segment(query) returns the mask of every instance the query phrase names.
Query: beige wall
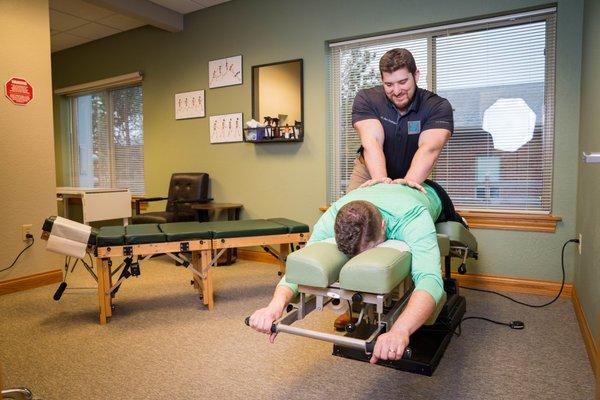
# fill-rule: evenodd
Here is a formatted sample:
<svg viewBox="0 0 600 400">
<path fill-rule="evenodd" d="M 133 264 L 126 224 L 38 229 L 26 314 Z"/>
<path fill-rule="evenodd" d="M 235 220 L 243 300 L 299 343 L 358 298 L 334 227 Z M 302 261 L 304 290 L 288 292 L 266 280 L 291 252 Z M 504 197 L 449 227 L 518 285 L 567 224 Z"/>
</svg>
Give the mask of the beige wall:
<svg viewBox="0 0 600 400">
<path fill-rule="evenodd" d="M 49 20 L 48 0 L 0 0 L 0 39 L 2 55 L 0 59 L 0 80 L 4 89 L 4 83 L 12 77 L 23 77 L 34 87 L 34 99 L 25 106 L 16 106 L 3 95 L 0 101 L 0 183 L 1 187 L 0 208 L 3 212 L 0 233 L 0 269 L 6 268 L 26 245 L 21 239 L 21 224 L 32 224 L 36 243 L 23 254 L 13 268 L 0 274 L 0 281 L 54 269 L 59 265 L 59 258 L 45 251 L 45 242 L 39 239 L 41 225 L 45 217 L 56 212 L 54 147 L 53 134 Z"/>
</svg>

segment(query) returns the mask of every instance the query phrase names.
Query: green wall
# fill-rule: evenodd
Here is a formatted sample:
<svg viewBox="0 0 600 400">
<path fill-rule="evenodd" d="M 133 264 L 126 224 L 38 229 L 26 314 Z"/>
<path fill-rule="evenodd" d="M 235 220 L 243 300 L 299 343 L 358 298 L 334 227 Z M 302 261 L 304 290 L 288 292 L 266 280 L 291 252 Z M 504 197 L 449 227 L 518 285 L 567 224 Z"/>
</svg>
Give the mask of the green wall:
<svg viewBox="0 0 600 400">
<path fill-rule="evenodd" d="M 258 218 L 284 216 L 313 224 L 320 214 L 317 208 L 326 202 L 327 138 L 329 129 L 327 41 L 506 12 L 549 3 L 540 1 L 508 0 L 468 0 L 443 2 L 436 0 L 373 0 L 302 1 L 284 0 L 235 0 L 185 16 L 185 30 L 180 33 L 169 33 L 145 27 L 57 53 L 52 56 L 54 87 L 61 87 L 139 70 L 144 72 L 144 110 L 145 166 L 147 195 L 165 194 L 170 174 L 175 171 L 207 171 L 212 177 L 212 196 L 217 201 L 241 202 L 245 205 L 243 218 Z M 560 251 L 562 243 L 575 235 L 575 206 L 577 201 L 578 141 L 583 0 L 562 1 L 558 2 L 555 159 L 553 189 L 553 213 L 563 218 L 555 234 L 484 230 L 475 231 L 480 241 L 481 259 L 470 267 L 470 273 L 528 277 L 535 279 L 560 280 Z M 251 117 L 251 66 L 296 58 L 304 58 L 304 98 L 306 138 L 301 144 L 231 144 L 209 145 L 208 118 L 174 121 L 174 93 L 206 88 L 206 115 L 243 112 L 245 121 Z M 207 70 L 208 60 L 243 54 L 244 85 L 208 90 Z M 61 102 L 55 98 L 56 137 L 58 150 L 65 146 L 61 138 Z M 571 248 L 567 254 L 568 280 L 571 280 L 574 255 Z M 68 175 L 62 165 L 65 161 L 57 154 L 58 176 Z"/>
<path fill-rule="evenodd" d="M 579 184 L 577 210 L 577 231 L 583 234 L 582 253 L 577 266 L 575 281 L 577 293 L 585 312 L 587 320 L 600 347 L 598 326 L 600 310 L 600 210 L 598 209 L 600 201 L 600 164 L 585 164 L 580 161 L 579 172 Z M 600 114 L 598 110 L 598 93 L 600 93 L 600 27 L 597 22 L 600 18 L 600 2 L 586 0 L 583 29 L 583 52 L 582 63 L 581 98 L 580 152 L 600 152 L 600 135 L 598 135 L 598 126 L 600 126 Z"/>
</svg>

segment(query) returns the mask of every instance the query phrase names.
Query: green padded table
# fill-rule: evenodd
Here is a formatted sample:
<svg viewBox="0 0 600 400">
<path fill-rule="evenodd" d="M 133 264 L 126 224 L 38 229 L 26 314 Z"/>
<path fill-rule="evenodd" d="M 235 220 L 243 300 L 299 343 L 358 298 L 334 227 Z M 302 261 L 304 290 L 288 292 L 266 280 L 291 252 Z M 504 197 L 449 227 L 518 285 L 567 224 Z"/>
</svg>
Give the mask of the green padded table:
<svg viewBox="0 0 600 400">
<path fill-rule="evenodd" d="M 285 272 L 285 259 L 289 253 L 290 244 L 305 243 L 309 238 L 309 227 L 305 224 L 286 218 L 263 219 L 202 222 L 180 222 L 160 224 L 146 224 L 122 226 L 108 226 L 97 229 L 92 229 L 86 244 L 95 257 L 98 282 L 98 294 L 100 309 L 100 323 L 104 324 L 112 314 L 112 295 L 117 285 L 113 285 L 111 257 L 137 257 L 136 262 L 140 257 L 144 259 L 161 254 L 170 254 L 175 258 L 184 260 L 193 273 L 194 285 L 198 290 L 205 305 L 211 310 L 214 306 L 214 295 L 211 268 L 216 262 L 214 252 L 223 249 L 238 247 L 280 245 L 280 251 L 268 251 L 279 259 L 279 274 Z M 47 239 L 52 233 L 52 229 L 56 220 L 54 216 L 44 220 L 43 229 Z M 180 253 L 191 253 L 191 261 L 182 257 Z"/>
</svg>

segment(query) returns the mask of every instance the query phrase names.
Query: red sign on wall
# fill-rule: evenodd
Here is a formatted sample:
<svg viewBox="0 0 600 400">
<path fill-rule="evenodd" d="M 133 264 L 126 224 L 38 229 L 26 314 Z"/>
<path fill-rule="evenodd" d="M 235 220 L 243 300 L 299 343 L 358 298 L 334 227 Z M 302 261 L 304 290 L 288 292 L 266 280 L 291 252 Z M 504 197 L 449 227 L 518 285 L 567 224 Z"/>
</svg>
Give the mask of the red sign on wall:
<svg viewBox="0 0 600 400">
<path fill-rule="evenodd" d="M 10 99 L 14 104 L 21 105 L 25 105 L 30 102 L 33 98 L 33 88 L 25 79 L 21 78 L 13 77 L 6 82 L 5 87 L 5 93 L 6 97 Z"/>
</svg>

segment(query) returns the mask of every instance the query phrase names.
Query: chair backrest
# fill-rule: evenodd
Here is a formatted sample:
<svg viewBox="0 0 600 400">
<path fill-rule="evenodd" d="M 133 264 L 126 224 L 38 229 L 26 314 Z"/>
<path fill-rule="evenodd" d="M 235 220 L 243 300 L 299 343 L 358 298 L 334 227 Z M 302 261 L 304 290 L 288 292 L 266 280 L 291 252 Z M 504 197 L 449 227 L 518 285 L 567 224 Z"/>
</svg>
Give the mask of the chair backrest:
<svg viewBox="0 0 600 400">
<path fill-rule="evenodd" d="M 208 199 L 208 192 L 209 174 L 205 173 L 174 173 L 171 178 L 167 200 L 166 211 L 174 212 L 180 216 L 175 219 L 180 220 L 185 220 L 190 216 L 195 219 L 196 212 L 191 207 L 191 203 L 185 203 L 185 201 L 196 202 Z"/>
</svg>

